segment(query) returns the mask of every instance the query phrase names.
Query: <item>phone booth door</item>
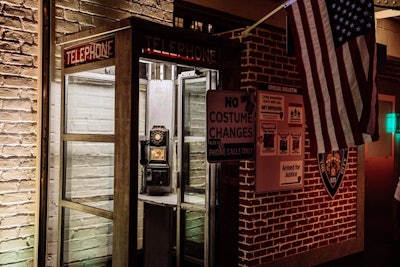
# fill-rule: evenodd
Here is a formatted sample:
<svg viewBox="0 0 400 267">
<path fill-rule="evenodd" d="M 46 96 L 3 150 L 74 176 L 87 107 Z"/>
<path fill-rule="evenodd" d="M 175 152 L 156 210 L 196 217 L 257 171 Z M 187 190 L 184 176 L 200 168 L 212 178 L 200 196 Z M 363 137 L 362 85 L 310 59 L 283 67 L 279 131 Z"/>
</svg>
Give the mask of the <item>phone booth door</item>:
<svg viewBox="0 0 400 267">
<path fill-rule="evenodd" d="M 202 73 L 196 71 L 183 73 L 179 77 L 179 94 L 180 98 L 179 113 L 180 122 L 178 125 L 178 134 L 180 157 L 179 155 L 180 177 L 180 187 L 178 190 L 178 205 L 177 209 L 178 217 L 178 237 L 179 243 L 178 248 L 180 252 L 180 266 L 193 265 L 193 262 L 197 262 L 198 266 L 215 266 L 214 256 L 215 240 L 215 225 L 211 222 L 215 222 L 216 194 L 217 175 L 216 170 L 216 164 L 208 164 L 206 157 L 206 117 L 204 113 L 206 106 L 206 94 L 207 90 L 216 89 L 218 72 L 209 70 Z"/>
<path fill-rule="evenodd" d="M 143 249 L 143 266 L 215 266 L 211 263 L 213 258 L 214 226 L 209 218 L 214 218 L 215 202 L 215 169 L 206 161 L 206 118 L 205 114 L 207 90 L 216 89 L 218 71 L 204 68 L 197 68 L 193 66 L 182 66 L 169 62 L 160 62 L 147 59 L 142 59 L 141 63 L 147 74 L 142 74 L 143 80 L 143 90 L 140 96 L 141 111 L 139 120 L 145 122 L 139 127 L 141 152 L 139 163 L 141 168 L 139 183 L 140 192 L 139 197 L 139 225 L 143 225 L 143 239 L 139 249 Z"/>
</svg>

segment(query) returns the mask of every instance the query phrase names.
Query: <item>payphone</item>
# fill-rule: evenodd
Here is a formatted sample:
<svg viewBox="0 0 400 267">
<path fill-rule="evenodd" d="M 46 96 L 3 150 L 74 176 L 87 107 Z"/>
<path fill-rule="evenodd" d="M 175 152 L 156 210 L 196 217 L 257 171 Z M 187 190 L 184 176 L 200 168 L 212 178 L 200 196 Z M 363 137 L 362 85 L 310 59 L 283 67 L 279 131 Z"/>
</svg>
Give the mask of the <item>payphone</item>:
<svg viewBox="0 0 400 267">
<path fill-rule="evenodd" d="M 169 131 L 165 126 L 155 125 L 150 131 L 149 138 L 141 141 L 141 157 L 140 162 L 143 166 L 143 180 L 141 193 L 152 195 L 168 194 L 171 190 L 170 173 L 170 169 L 168 161 L 168 153 Z"/>
</svg>

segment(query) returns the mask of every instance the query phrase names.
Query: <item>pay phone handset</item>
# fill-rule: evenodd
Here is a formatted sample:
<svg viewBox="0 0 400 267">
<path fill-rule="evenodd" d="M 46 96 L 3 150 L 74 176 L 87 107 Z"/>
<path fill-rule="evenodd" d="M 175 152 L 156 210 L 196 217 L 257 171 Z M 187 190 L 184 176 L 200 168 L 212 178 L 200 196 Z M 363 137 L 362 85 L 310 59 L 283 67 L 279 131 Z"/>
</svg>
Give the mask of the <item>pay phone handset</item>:
<svg viewBox="0 0 400 267">
<path fill-rule="evenodd" d="M 144 166 L 143 179 L 143 186 L 142 193 L 146 193 L 150 195 L 162 195 L 170 193 L 171 189 L 169 164 L 168 163 L 168 149 L 169 131 L 164 126 L 154 125 L 150 131 L 150 138 L 147 140 L 141 141 L 141 156 L 140 163 Z"/>
</svg>

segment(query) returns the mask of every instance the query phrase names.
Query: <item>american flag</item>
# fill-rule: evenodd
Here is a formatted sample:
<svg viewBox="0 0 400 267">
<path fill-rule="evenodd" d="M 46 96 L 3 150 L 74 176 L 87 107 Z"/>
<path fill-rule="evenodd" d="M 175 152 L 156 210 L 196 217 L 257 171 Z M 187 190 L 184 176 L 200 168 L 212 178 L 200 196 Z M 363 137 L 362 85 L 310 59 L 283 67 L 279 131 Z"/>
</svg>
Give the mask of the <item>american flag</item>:
<svg viewBox="0 0 400 267">
<path fill-rule="evenodd" d="M 352 1 L 346 0 L 298 0 L 287 8 L 287 11 L 298 63 L 300 76 L 305 93 L 304 99 L 307 124 L 310 136 L 312 152 L 323 153 L 367 143 L 378 139 L 378 106 L 377 91 L 375 83 L 376 69 L 376 62 L 374 8 L 373 1 L 361 0 Z"/>
</svg>

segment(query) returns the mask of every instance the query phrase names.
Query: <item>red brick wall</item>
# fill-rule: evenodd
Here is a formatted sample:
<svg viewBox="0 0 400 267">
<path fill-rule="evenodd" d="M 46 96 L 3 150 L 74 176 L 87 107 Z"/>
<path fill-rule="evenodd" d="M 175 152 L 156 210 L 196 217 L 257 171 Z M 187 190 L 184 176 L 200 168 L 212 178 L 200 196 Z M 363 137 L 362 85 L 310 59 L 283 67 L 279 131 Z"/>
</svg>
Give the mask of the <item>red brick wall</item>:
<svg viewBox="0 0 400 267">
<path fill-rule="evenodd" d="M 240 266 L 265 266 L 279 260 L 292 256 L 292 263 L 297 262 L 296 266 L 303 265 L 296 261 L 296 256 L 341 242 L 357 239 L 357 148 L 349 149 L 348 164 L 343 181 L 334 199 L 329 196 L 321 180 L 316 155 L 309 155 L 309 139 L 307 138 L 305 151 L 304 188 L 302 189 L 270 193 L 255 194 L 255 162 L 247 161 L 241 163 L 240 172 L 239 229 L 239 260 Z M 295 58 L 286 56 L 286 41 L 285 32 L 279 29 L 271 28 L 257 28 L 246 38 L 242 40 L 246 48 L 242 53 L 242 74 L 241 81 L 243 90 L 257 91 L 257 82 L 263 82 L 293 86 L 299 86 L 299 78 L 296 68 Z M 263 177 L 257 177 L 257 179 L 268 179 L 268 173 Z M 234 38 L 241 38 L 237 33 L 233 33 Z M 320 263 L 325 260 L 321 259 L 313 262 Z M 303 260 L 305 266 L 310 264 Z"/>
<path fill-rule="evenodd" d="M 254 162 L 242 162 L 241 166 L 240 177 L 239 245 L 241 266 L 254 266 L 340 242 L 356 238 L 357 203 L 357 149 L 350 149 L 347 168 L 343 182 L 335 198 L 331 199 L 322 184 L 316 158 L 306 154 L 305 159 L 304 189 L 261 194 L 255 194 L 254 189 L 255 181 Z M 267 173 L 263 179 L 268 179 Z"/>
<path fill-rule="evenodd" d="M 399 58 L 395 58 L 391 57 L 387 59 L 386 62 L 385 72 L 381 74 L 378 74 L 378 80 L 388 82 L 392 82 L 390 83 L 396 84 L 400 83 L 400 75 L 399 77 L 400 69 L 400 60 Z M 398 90 L 397 87 L 396 90 Z"/>
</svg>

